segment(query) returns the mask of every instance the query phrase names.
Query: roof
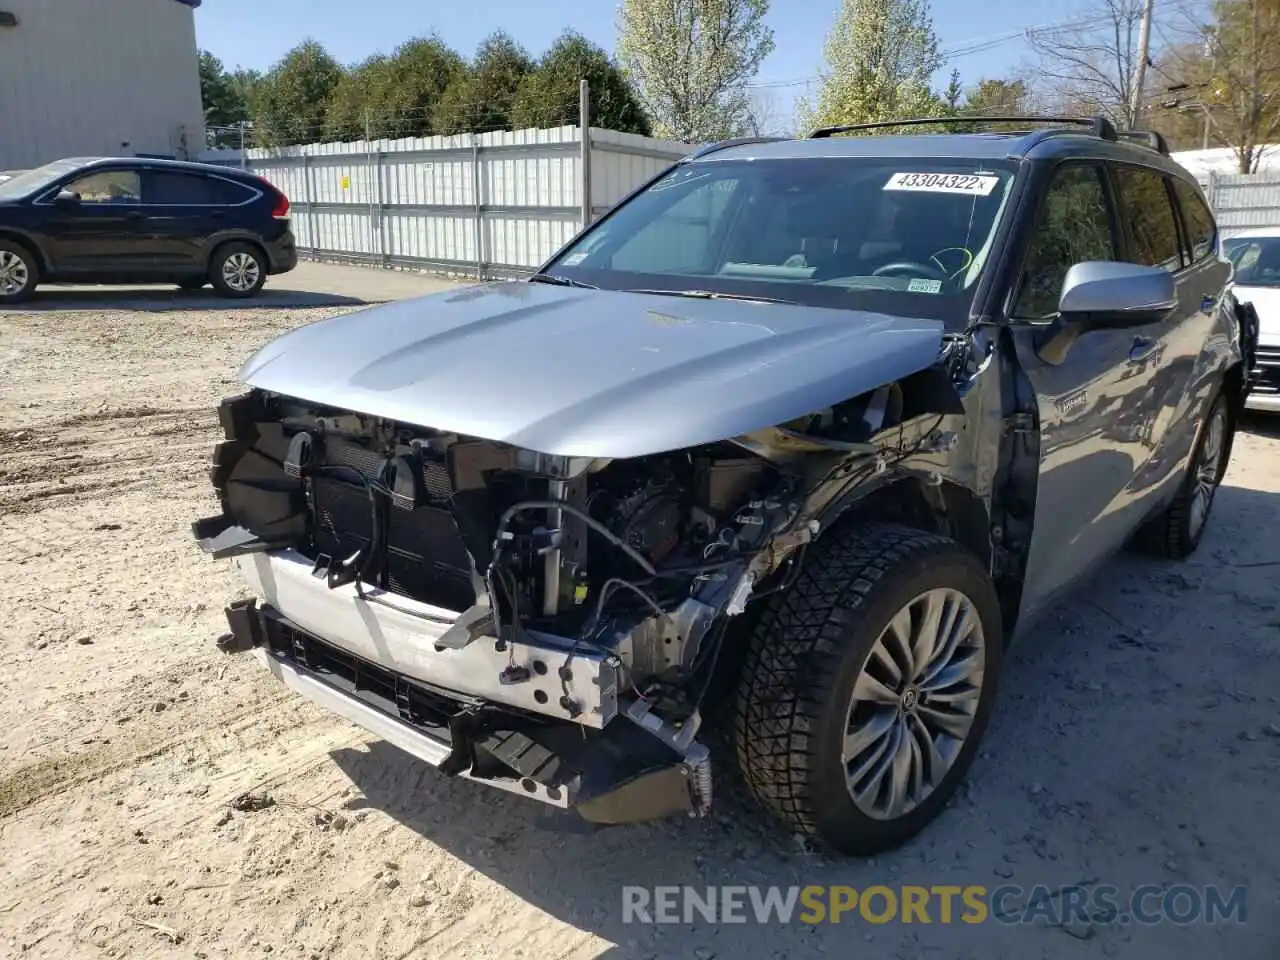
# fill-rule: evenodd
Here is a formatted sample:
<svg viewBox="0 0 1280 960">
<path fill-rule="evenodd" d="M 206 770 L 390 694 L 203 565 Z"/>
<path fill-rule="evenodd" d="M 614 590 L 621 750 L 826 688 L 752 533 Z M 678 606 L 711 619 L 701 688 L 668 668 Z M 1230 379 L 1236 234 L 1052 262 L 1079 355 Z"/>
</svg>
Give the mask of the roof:
<svg viewBox="0 0 1280 960">
<path fill-rule="evenodd" d="M 119 164 L 201 172 L 218 174 L 223 176 L 261 178 L 249 171 L 221 164 L 214 164 L 143 157 L 124 157 L 64 158 L 58 162 L 64 162 L 87 168 L 109 164 Z"/>
<path fill-rule="evenodd" d="M 745 159 L 793 159 L 819 157 L 864 158 L 887 158 L 908 157 L 1002 159 L 1015 152 L 1015 145 L 1025 137 L 1008 134 L 926 134 L 921 135 L 840 136 L 815 139 L 794 139 L 741 144 L 706 154 L 705 161 Z"/>
<path fill-rule="evenodd" d="M 985 161 L 1058 158 L 1072 156 L 1139 162 L 1185 178 L 1194 179 L 1166 154 L 1129 139 L 1109 140 L 1083 130 L 1066 127 L 1054 127 L 1025 132 L 942 133 L 917 135 L 855 135 L 733 142 L 720 147 L 709 146 L 686 162 L 713 162 L 733 160 L 785 160 L 815 158 L 882 159 L 913 158 Z"/>
</svg>

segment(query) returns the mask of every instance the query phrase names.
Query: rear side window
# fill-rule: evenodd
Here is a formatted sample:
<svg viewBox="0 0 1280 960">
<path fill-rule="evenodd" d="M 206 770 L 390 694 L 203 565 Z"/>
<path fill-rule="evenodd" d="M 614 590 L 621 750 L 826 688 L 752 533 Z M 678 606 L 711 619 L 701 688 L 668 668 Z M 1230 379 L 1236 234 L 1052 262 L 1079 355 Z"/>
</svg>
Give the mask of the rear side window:
<svg viewBox="0 0 1280 960">
<path fill-rule="evenodd" d="M 1145 266 L 1158 266 L 1174 272 L 1182 268 L 1181 250 L 1176 217 L 1164 176 L 1156 171 L 1134 166 L 1117 165 L 1116 170 L 1120 206 L 1129 225 L 1132 239 L 1129 260 Z"/>
<path fill-rule="evenodd" d="M 1071 163 L 1056 170 L 1045 197 L 1031 241 L 1014 315 L 1026 319 L 1042 319 L 1056 315 L 1060 295 L 1067 272 L 1074 264 L 1091 261 L 1116 259 L 1112 214 L 1099 168 L 1091 164 Z"/>
<path fill-rule="evenodd" d="M 151 204 L 174 205 L 226 205 L 237 204 L 249 199 L 253 195 L 247 188 L 223 179 L 187 173 L 164 171 L 153 171 L 148 174 L 144 198 L 144 202 Z"/>
<path fill-rule="evenodd" d="M 1210 256 L 1214 251 L 1217 231 L 1216 224 L 1208 207 L 1197 191 L 1184 181 L 1176 179 L 1172 182 L 1185 220 L 1193 261 L 1197 262 Z"/>
</svg>

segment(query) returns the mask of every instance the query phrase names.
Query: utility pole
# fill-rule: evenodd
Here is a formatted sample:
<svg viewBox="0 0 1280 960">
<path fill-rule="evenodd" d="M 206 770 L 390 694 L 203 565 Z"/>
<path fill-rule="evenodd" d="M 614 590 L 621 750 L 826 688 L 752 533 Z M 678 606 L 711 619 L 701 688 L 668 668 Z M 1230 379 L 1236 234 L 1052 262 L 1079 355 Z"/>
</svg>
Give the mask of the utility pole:
<svg viewBox="0 0 1280 960">
<path fill-rule="evenodd" d="M 1202 143 L 1202 149 L 1208 149 L 1210 141 L 1211 117 L 1205 94 L 1212 93 L 1212 87 L 1216 70 L 1218 51 L 1216 34 L 1211 29 L 1206 36 L 1204 53 L 1210 57 L 1211 63 L 1207 81 L 1201 87 L 1198 102 L 1204 116 Z"/>
<path fill-rule="evenodd" d="M 582 193 L 581 206 L 582 229 L 585 230 L 593 220 L 592 199 L 590 110 L 590 93 L 588 81 L 584 78 L 580 80 L 579 102 L 580 154 L 581 175 L 580 184 Z"/>
<path fill-rule="evenodd" d="M 1153 13 L 1154 0 L 1145 0 L 1144 11 L 1140 27 L 1138 57 L 1133 79 L 1133 87 L 1129 112 L 1131 128 L 1136 128 L 1141 111 L 1146 69 L 1149 56 L 1151 22 Z"/>
</svg>

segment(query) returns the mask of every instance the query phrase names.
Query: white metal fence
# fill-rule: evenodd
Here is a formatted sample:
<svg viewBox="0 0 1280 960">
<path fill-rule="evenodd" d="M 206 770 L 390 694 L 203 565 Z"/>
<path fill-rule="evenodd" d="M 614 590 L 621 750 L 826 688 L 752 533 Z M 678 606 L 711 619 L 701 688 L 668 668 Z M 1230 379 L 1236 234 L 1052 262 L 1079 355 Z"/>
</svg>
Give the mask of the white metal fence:
<svg viewBox="0 0 1280 960">
<path fill-rule="evenodd" d="M 591 127 L 585 151 L 579 127 L 564 127 L 456 136 L 325 144 L 247 151 L 247 167 L 283 190 L 291 200 L 295 237 L 304 256 L 400 267 L 417 267 L 483 278 L 524 274 L 534 269 L 582 228 L 588 196 L 592 219 L 694 148 L 688 145 Z M 227 162 L 229 158 L 212 153 L 205 158 Z"/>
<path fill-rule="evenodd" d="M 1206 194 L 1224 237 L 1252 228 L 1280 228 L 1280 170 L 1252 174 L 1227 174 L 1209 173 L 1204 180 Z"/>
</svg>

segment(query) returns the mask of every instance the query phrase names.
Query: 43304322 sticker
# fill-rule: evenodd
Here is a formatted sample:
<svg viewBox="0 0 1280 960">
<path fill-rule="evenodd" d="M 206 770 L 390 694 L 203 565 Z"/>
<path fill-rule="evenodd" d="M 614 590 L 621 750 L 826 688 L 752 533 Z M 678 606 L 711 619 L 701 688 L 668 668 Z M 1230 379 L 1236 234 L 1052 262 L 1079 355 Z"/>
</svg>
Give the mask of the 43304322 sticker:
<svg viewBox="0 0 1280 960">
<path fill-rule="evenodd" d="M 999 176 L 975 174 L 928 173 L 899 172 L 892 175 L 884 186 L 884 190 L 950 193 L 984 196 L 988 196 L 999 182 Z"/>
</svg>

